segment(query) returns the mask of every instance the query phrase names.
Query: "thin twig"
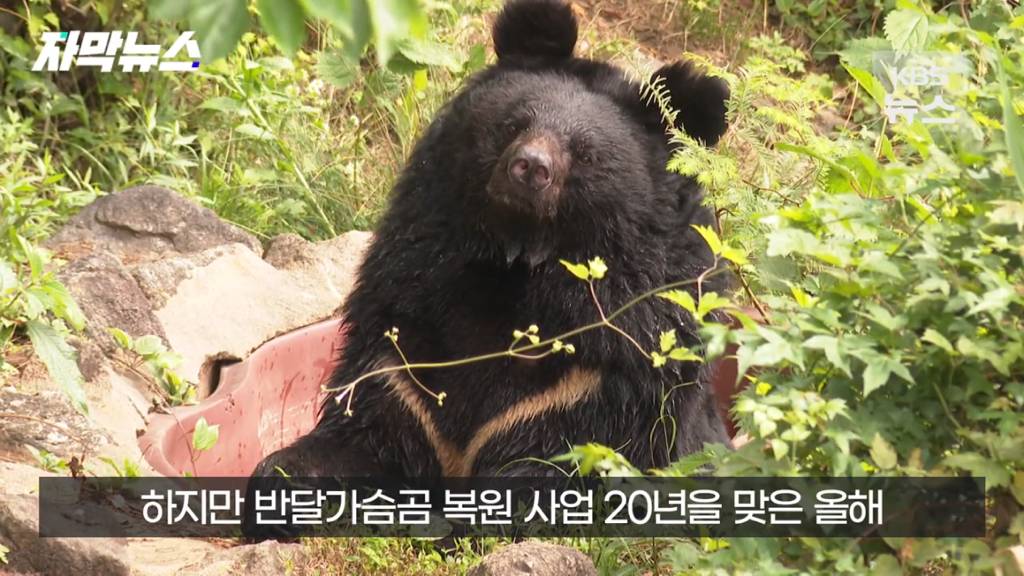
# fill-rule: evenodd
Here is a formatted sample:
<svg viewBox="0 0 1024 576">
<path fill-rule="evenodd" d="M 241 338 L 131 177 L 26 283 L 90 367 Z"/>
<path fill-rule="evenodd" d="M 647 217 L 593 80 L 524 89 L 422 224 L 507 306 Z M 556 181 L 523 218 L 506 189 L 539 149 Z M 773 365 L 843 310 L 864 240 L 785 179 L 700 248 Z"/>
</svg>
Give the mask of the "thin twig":
<svg viewBox="0 0 1024 576">
<path fill-rule="evenodd" d="M 733 265 L 742 287 L 750 300 L 758 311 L 765 323 L 770 324 L 768 313 L 754 293 L 745 278 L 739 265 L 733 262 Z"/>
<path fill-rule="evenodd" d="M 554 337 L 531 343 L 515 349 L 507 350 L 440 362 L 406 363 L 400 366 L 390 366 L 377 369 L 365 373 L 346 385 L 334 388 L 324 387 L 323 392 L 340 392 L 338 402 L 345 396 L 349 394 L 347 412 L 351 412 L 351 401 L 356 387 L 365 380 L 394 372 L 418 369 L 436 369 L 457 367 L 484 361 L 508 357 L 513 354 L 549 347 L 557 341 L 563 341 L 574 336 L 585 333 L 598 328 L 607 327 L 609 323 L 639 303 L 665 291 L 693 284 L 700 286 L 704 280 L 725 272 L 726 268 L 718 268 L 716 259 L 716 265 L 706 270 L 697 278 L 672 282 L 644 292 L 628 301 L 601 320 L 573 329 Z"/>
</svg>

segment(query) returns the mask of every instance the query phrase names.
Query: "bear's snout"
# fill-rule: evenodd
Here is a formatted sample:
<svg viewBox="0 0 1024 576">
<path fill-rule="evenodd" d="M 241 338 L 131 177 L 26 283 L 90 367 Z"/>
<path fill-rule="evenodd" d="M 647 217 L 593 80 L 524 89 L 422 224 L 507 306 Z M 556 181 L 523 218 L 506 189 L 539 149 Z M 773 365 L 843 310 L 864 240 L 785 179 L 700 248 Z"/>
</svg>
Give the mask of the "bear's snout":
<svg viewBox="0 0 1024 576">
<path fill-rule="evenodd" d="M 532 131 L 524 134 L 508 145 L 495 166 L 487 190 L 499 206 L 537 218 L 550 218 L 554 214 L 568 167 L 566 155 L 558 139 L 552 134 L 542 131 Z"/>
<path fill-rule="evenodd" d="M 539 139 L 534 139 L 524 143 L 513 151 L 508 163 L 508 175 L 512 182 L 525 187 L 534 192 L 539 192 L 545 190 L 551 185 L 553 178 L 552 170 L 553 159 L 544 142 Z"/>
</svg>

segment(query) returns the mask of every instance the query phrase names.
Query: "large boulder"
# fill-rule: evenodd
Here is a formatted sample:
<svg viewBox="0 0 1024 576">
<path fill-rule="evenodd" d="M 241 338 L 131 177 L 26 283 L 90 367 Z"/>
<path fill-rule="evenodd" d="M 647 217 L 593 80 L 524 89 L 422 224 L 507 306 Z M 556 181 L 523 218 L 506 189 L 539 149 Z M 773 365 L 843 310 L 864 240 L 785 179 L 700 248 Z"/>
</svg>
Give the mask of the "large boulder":
<svg viewBox="0 0 1024 576">
<path fill-rule="evenodd" d="M 482 561 L 468 572 L 468 576 L 597 576 L 597 571 L 590 558 L 577 549 L 536 541 L 527 541 L 506 546 L 484 557 Z"/>
<path fill-rule="evenodd" d="M 258 254 L 262 248 L 254 236 L 218 218 L 214 212 L 198 205 L 165 188 L 154 186 L 137 186 L 98 199 L 84 208 L 47 242 L 47 246 L 60 253 L 71 254 L 103 250 L 115 253 L 125 264 L 157 258 L 171 252 L 187 254 L 230 243 L 242 243 Z"/>
<path fill-rule="evenodd" d="M 113 326 L 135 337 L 151 334 L 165 338 L 163 329 L 152 310 L 152 306 L 128 268 L 112 252 L 100 251 L 70 262 L 57 274 L 87 317 L 86 339 L 78 342 L 81 369 L 86 379 L 93 380 L 101 371 L 102 359 L 98 357 L 96 348 L 108 355 L 115 351 L 116 346 L 107 329 Z"/>
<path fill-rule="evenodd" d="M 273 336 L 331 316 L 351 289 L 357 269 L 371 234 L 353 231 L 334 239 L 313 243 L 288 233 L 270 241 L 266 254 L 254 236 L 219 219 L 212 211 L 159 186 L 139 186 L 101 198 L 84 208 L 48 241 L 46 245 L 69 262 L 58 274 L 88 318 L 85 336 L 74 340 L 80 367 L 87 381 L 96 381 L 111 365 L 108 359 L 118 352 L 107 328 L 117 328 L 136 338 L 152 333 L 184 357 L 179 375 L 198 383 L 203 366 L 215 359 L 240 358 Z"/>
<path fill-rule="evenodd" d="M 19 375 L 8 380 L 0 395 L 0 453 L 0 543 L 9 548 L 10 565 L 0 565 L 0 570 L 34 573 L 131 574 L 225 573 L 278 574 L 300 553 L 299 547 L 273 544 L 228 548 L 203 540 L 176 538 L 146 539 L 39 539 L 35 480 L 45 472 L 36 467 L 26 444 L 68 459 L 81 458 L 87 474 L 111 474 L 109 463 L 133 462 L 144 475 L 153 475 L 136 440 L 160 391 L 146 376 L 145 365 L 129 366 L 108 332 L 114 326 L 134 337 L 155 334 L 184 359 L 178 372 L 185 380 L 198 381 L 201 368 L 212 358 L 245 357 L 255 348 L 276 335 L 331 317 L 352 288 L 356 270 L 371 235 L 354 231 L 332 240 L 312 243 L 290 234 L 271 240 L 266 256 L 254 236 L 217 218 L 213 212 L 162 187 L 140 186 L 98 199 L 86 207 L 45 244 L 67 263 L 57 273 L 86 316 L 87 330 L 71 340 L 78 352 L 89 404 L 88 418 L 74 411 L 38 361 L 29 355 Z"/>
<path fill-rule="evenodd" d="M 125 539 L 43 538 L 38 537 L 39 523 L 39 498 L 30 492 L 36 488 L 40 472 L 29 467 L 10 463 L 0 463 L 0 477 L 4 478 L 0 486 L 0 543 L 9 549 L 8 563 L 0 568 L 20 572 L 48 574 L 93 574 L 128 575 L 133 573 L 125 559 Z"/>
</svg>

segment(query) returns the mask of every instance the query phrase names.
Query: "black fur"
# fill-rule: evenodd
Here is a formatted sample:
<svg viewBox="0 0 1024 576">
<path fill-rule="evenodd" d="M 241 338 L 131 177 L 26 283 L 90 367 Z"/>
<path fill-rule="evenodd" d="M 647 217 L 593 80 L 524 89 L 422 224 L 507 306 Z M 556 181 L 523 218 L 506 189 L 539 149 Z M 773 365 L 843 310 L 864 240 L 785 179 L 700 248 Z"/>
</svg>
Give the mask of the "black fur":
<svg viewBox="0 0 1024 576">
<path fill-rule="evenodd" d="M 569 274 L 558 261 L 584 262 L 597 255 L 608 263 L 609 275 L 595 284 L 600 304 L 609 312 L 643 292 L 673 281 L 696 277 L 711 265 L 712 255 L 690 224 L 713 224 L 696 182 L 665 170 L 671 152 L 660 115 L 621 71 L 605 63 L 571 58 L 577 24 L 568 6 L 552 0 L 515 0 L 503 10 L 493 30 L 500 63 L 478 74 L 437 116 L 416 147 L 393 192 L 391 207 L 383 218 L 344 310 L 348 337 L 329 386 L 341 387 L 384 363 L 395 365 L 396 352 L 384 332 L 398 326 L 400 347 L 411 362 L 438 362 L 507 349 L 514 331 L 537 323 L 546 337 L 597 321 L 598 315 L 585 284 Z M 710 442 L 728 442 L 701 364 L 673 362 L 658 370 L 622 336 L 601 328 L 569 339 L 577 354 L 556 354 L 537 361 L 505 358 L 458 367 L 415 371 L 428 388 L 448 395 L 443 407 L 421 393 L 441 436 L 463 449 L 484 423 L 512 406 L 551 388 L 575 367 L 593 371 L 602 376 L 599 393 L 568 409 L 552 411 L 494 437 L 479 454 L 470 472 L 476 475 L 547 473 L 551 470 L 523 459 L 548 458 L 565 452 L 573 445 L 596 441 L 613 447 L 642 469 L 661 466 Z M 363 382 L 355 391 L 352 416 L 330 399 L 315 430 L 290 447 L 269 456 L 255 474 L 272 476 L 276 465 L 295 475 L 439 477 L 443 471 L 419 422 L 378 377 Z M 540 132 L 556 136 L 570 165 L 546 212 L 498 203 L 488 182 L 503 170 L 498 158 L 518 139 Z M 669 301 L 652 297 L 614 320 L 648 351 L 657 349 L 659 332 L 675 328 L 683 343 L 698 344 L 692 319 Z M 727 93 L 683 64 L 663 69 L 675 105 L 717 111 Z M 683 112 L 683 127 L 710 145 L 725 131 L 724 118 L 695 119 Z M 703 288 L 722 291 L 725 287 L 715 278 Z"/>
<path fill-rule="evenodd" d="M 672 108 L 678 111 L 677 121 L 686 133 L 710 146 L 714 146 L 727 129 L 726 104 L 730 94 L 728 86 L 723 79 L 701 74 L 692 62 L 678 62 L 662 67 L 653 75 L 652 83 L 659 82 L 670 92 Z"/>
<path fill-rule="evenodd" d="M 502 62 L 521 58 L 556 60 L 566 59 L 572 56 L 578 35 L 577 22 L 570 6 L 558 0 L 511 0 L 499 15 L 494 26 L 492 35 L 496 54 Z"/>
</svg>

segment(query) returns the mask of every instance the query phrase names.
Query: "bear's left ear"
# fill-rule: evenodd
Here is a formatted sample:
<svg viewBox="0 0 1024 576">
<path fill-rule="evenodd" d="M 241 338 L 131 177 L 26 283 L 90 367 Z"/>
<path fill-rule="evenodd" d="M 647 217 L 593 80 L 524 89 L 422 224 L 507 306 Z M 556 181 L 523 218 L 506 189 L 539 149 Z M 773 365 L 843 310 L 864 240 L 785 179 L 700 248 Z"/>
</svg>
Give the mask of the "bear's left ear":
<svg viewBox="0 0 1024 576">
<path fill-rule="evenodd" d="M 727 129 L 726 103 L 730 95 L 729 86 L 723 79 L 705 75 L 691 62 L 681 61 L 663 67 L 653 74 L 651 81 L 652 85 L 657 83 L 669 94 L 671 107 L 678 111 L 675 126 L 710 147 L 715 145 Z"/>
<path fill-rule="evenodd" d="M 570 5 L 562 0 L 509 0 L 498 17 L 492 29 L 492 34 L 495 50 L 500 62 L 519 59 L 563 60 L 571 57 L 577 40 L 578 32 L 577 20 Z"/>
</svg>

